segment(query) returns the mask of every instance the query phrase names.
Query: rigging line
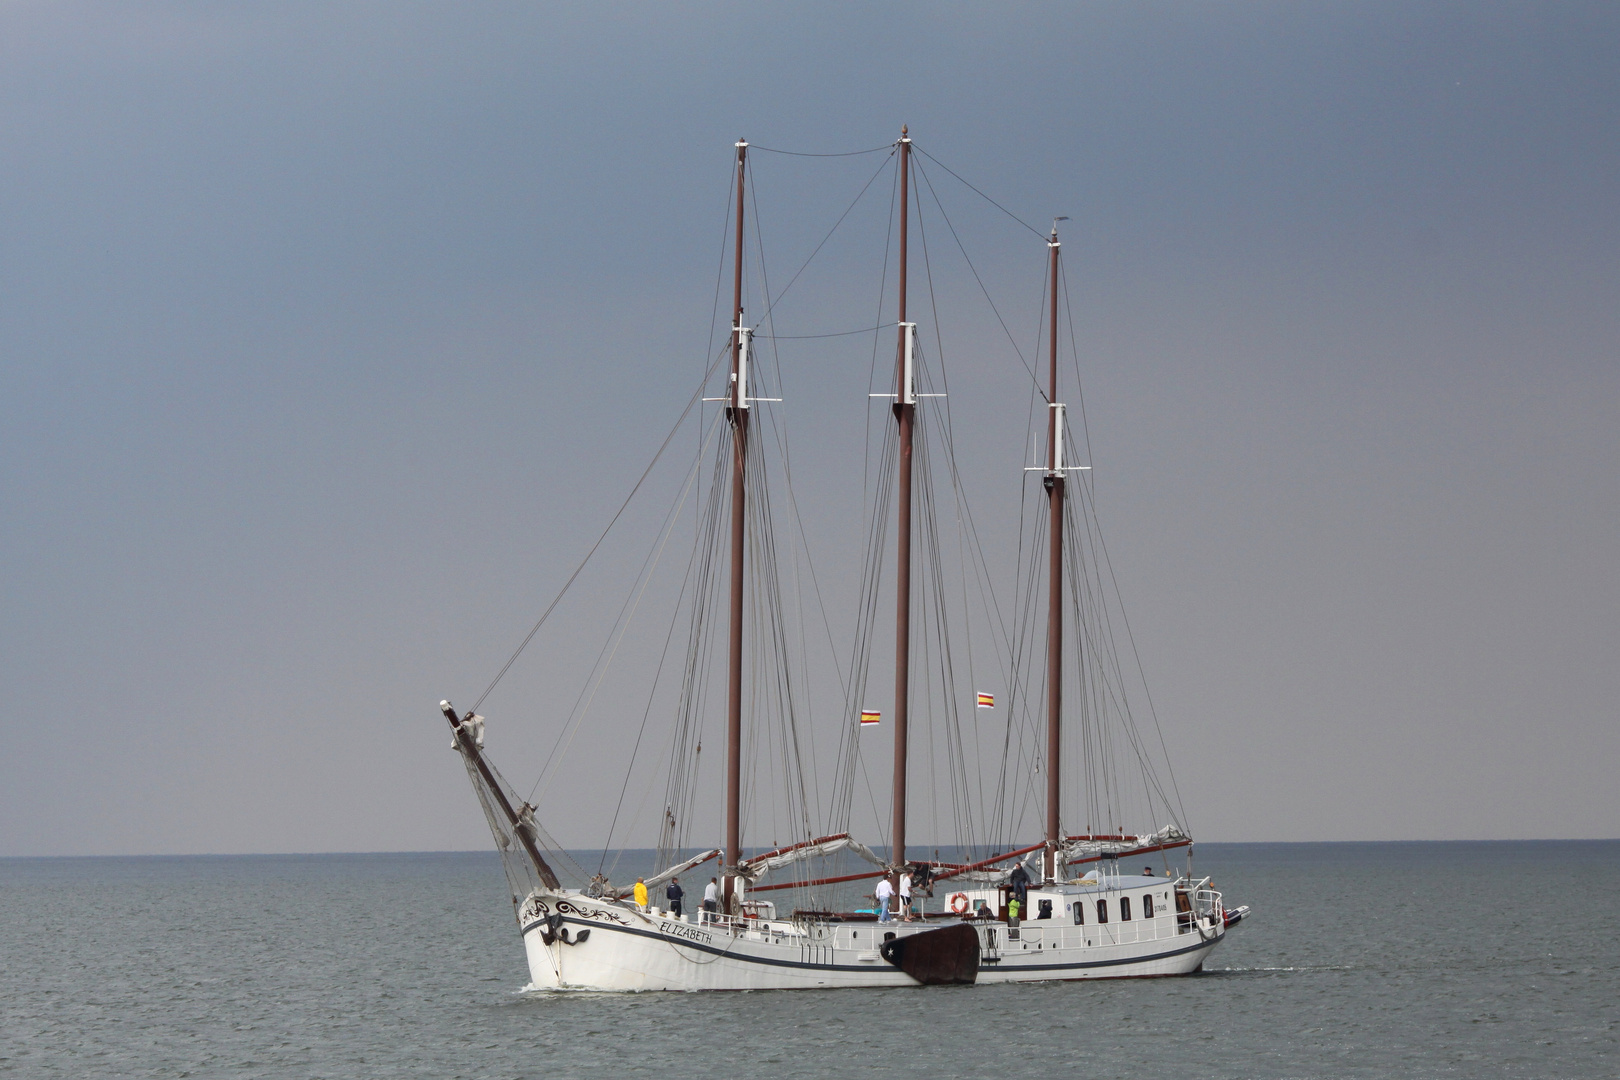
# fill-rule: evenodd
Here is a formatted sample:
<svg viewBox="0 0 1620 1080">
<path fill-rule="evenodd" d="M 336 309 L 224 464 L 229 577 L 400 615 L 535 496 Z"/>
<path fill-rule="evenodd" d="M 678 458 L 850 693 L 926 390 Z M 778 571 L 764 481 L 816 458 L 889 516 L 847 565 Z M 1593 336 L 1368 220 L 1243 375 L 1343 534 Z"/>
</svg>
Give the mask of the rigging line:
<svg viewBox="0 0 1620 1080">
<path fill-rule="evenodd" d="M 893 243 L 895 208 L 898 200 L 899 170 L 895 169 L 891 182 L 891 199 L 885 233 L 885 246 L 880 278 L 875 316 L 880 327 L 887 284 L 887 274 Z M 869 408 L 866 427 L 863 463 L 863 505 L 868 491 L 870 452 L 872 433 L 871 413 Z M 869 365 L 868 392 L 868 403 L 872 400 L 871 394 L 875 381 L 876 359 L 880 347 L 879 332 L 874 330 L 872 355 Z"/>
<path fill-rule="evenodd" d="M 708 498 L 703 506 L 701 523 L 694 541 L 692 562 L 697 567 L 688 632 L 682 684 L 677 706 L 678 721 L 671 753 L 681 767 L 671 769 L 666 787 L 666 798 L 676 816 L 676 842 L 683 851 L 692 826 L 691 810 L 698 791 L 702 767 L 701 750 L 709 669 L 716 644 L 704 628 L 717 617 L 720 598 L 711 584 L 716 567 L 720 515 L 728 501 L 729 486 L 723 480 L 728 467 L 721 454 L 715 454 Z"/>
<path fill-rule="evenodd" d="M 972 803 L 967 797 L 966 776 L 958 753 L 961 740 L 960 698 L 951 639 L 951 619 L 948 604 L 949 592 L 938 526 L 938 496 L 933 479 L 934 442 L 949 433 L 934 434 L 931 412 L 925 412 L 921 457 L 925 483 L 922 509 L 925 517 L 928 584 L 924 592 L 925 605 L 931 590 L 934 607 L 934 629 L 941 682 L 947 693 L 941 704 L 946 774 L 949 778 L 951 803 L 959 842 L 972 843 Z M 932 725 L 929 730 L 932 755 L 935 735 Z M 930 756 L 931 775 L 935 760 Z M 926 642 L 928 622 L 924 619 Z M 931 795 L 937 802 L 937 790 Z"/>
<path fill-rule="evenodd" d="M 762 454 L 751 460 L 758 493 L 752 503 L 754 509 L 752 542 L 759 555 L 754 564 L 756 626 L 756 667 L 772 673 L 781 741 L 775 742 L 776 729 L 762 724 L 768 746 L 779 752 L 783 786 L 796 776 L 798 825 L 808 835 L 808 794 L 804 786 L 803 752 L 800 744 L 791 667 L 792 658 L 787 639 L 787 612 L 783 602 L 779 562 L 776 556 L 773 504 L 766 478 L 767 465 Z M 790 820 L 795 811 L 794 788 L 784 786 L 785 803 L 784 813 Z M 776 826 L 777 787 L 770 787 L 773 830 Z M 771 689 L 761 677 L 753 684 L 757 695 Z"/>
<path fill-rule="evenodd" d="M 810 552 L 808 538 L 792 483 L 791 465 L 787 457 L 785 423 L 778 427 L 775 410 L 770 410 L 768 415 L 772 430 L 778 434 L 778 444 L 784 460 L 785 486 L 788 502 L 797 531 L 795 548 L 802 552 L 803 565 L 808 572 L 823 624 L 831 659 L 840 684 L 840 693 L 846 696 L 848 691 L 831 628 L 831 623 Z M 801 662 L 805 675 L 805 706 L 810 715 L 814 715 L 813 704 L 809 694 L 810 669 L 808 660 L 802 584 L 798 573 L 799 561 L 794 560 L 796 609 L 799 617 Z M 811 747 L 811 762 L 813 778 L 819 777 L 814 741 L 814 726 L 809 728 Z M 820 813 L 819 798 L 820 790 L 818 781 L 814 786 L 817 796 L 817 813 Z"/>
<path fill-rule="evenodd" d="M 1125 611 L 1117 579 L 1106 544 L 1098 530 L 1098 544 L 1104 559 L 1120 610 L 1121 619 L 1125 626 L 1144 692 L 1160 743 L 1178 805 L 1177 809 L 1181 816 L 1181 824 L 1185 827 L 1187 819 L 1172 764 L 1170 760 L 1162 729 L 1145 675 L 1145 671 L 1128 617 Z M 1092 511 L 1095 516 L 1095 505 L 1093 500 Z"/>
<path fill-rule="evenodd" d="M 776 307 L 796 283 L 811 263 L 864 196 L 872 184 L 888 165 L 887 158 L 872 175 L 833 225 L 778 295 L 773 298 L 767 294 L 763 299 L 766 304 L 766 310 L 761 317 L 761 321 Z"/>
<path fill-rule="evenodd" d="M 913 148 L 937 164 L 953 177 L 997 208 L 1013 220 L 1044 240 L 1047 235 L 1023 220 L 955 172 L 938 159 L 914 142 Z"/>
<path fill-rule="evenodd" d="M 1033 535 L 1025 530 L 1029 521 L 1029 484 L 1020 484 L 1019 532 L 1016 549 L 1017 559 L 1014 570 L 1013 615 L 1012 631 L 1010 635 L 991 588 L 991 596 L 1009 653 L 1006 659 L 1008 700 L 1001 758 L 996 779 L 994 802 L 996 809 L 992 822 L 990 838 L 1008 846 L 1013 838 L 1011 832 L 1002 832 L 1005 822 L 1005 809 L 1014 794 L 1008 788 L 1008 769 L 1010 757 L 1010 736 L 1020 710 L 1026 708 L 1023 682 L 1033 643 L 1034 599 L 1038 563 L 1036 559 L 1042 519 L 1037 516 Z M 1034 414 L 1039 393 L 1038 383 L 1031 381 L 1027 413 Z M 988 589 L 989 570 L 986 564 L 982 569 Z M 1033 440 L 1034 422 L 1029 422 L 1029 432 Z M 1025 570 L 1027 550 L 1029 560 L 1027 578 Z"/>
<path fill-rule="evenodd" d="M 1089 433 L 1089 422 L 1086 412 L 1076 336 L 1075 325 L 1066 270 L 1066 263 L 1059 250 L 1059 267 L 1065 307 L 1068 316 L 1069 332 L 1076 379 L 1076 393 L 1081 415 L 1082 428 L 1088 463 L 1092 461 L 1092 452 Z"/>
<path fill-rule="evenodd" d="M 988 580 L 988 567 L 964 488 L 961 483 L 955 454 L 953 419 L 939 318 L 930 261 L 923 219 L 919 213 L 919 234 L 922 239 L 931 306 L 934 316 L 937 347 L 940 354 L 939 369 L 941 385 L 940 389 L 945 393 L 944 404 L 944 441 L 947 461 L 956 497 L 959 527 L 964 514 L 979 562 L 983 567 L 986 577 L 980 580 L 984 591 L 988 591 L 991 604 L 995 611 L 995 617 L 1005 636 L 1005 621 L 1001 614 L 998 601 Z M 969 669 L 971 678 L 971 632 L 969 638 Z"/>
<path fill-rule="evenodd" d="M 1119 605 L 1122 620 L 1125 624 L 1149 709 L 1161 747 L 1182 823 L 1186 822 L 1185 811 L 1161 726 L 1126 614 L 1115 574 L 1103 540 L 1096 508 L 1094 475 L 1089 473 L 1084 478 L 1091 520 L 1097 523 L 1097 539 L 1104 556 Z M 1065 263 L 1059 250 L 1060 280 L 1063 288 L 1076 375 L 1077 398 L 1081 409 L 1082 430 L 1089 463 L 1095 459 L 1090 444 L 1089 421 L 1085 411 L 1085 402 L 1080 371 L 1071 297 Z"/>
<path fill-rule="evenodd" d="M 751 143 L 749 148 L 757 151 L 787 156 L 822 158 L 832 158 L 861 156 L 886 150 L 893 150 L 895 143 L 889 143 L 877 147 L 857 151 L 837 153 L 815 153 L 799 152 L 768 148 Z"/>
<path fill-rule="evenodd" d="M 490 694 L 523 652 L 582 571 L 635 496 L 693 408 L 701 399 L 703 387 L 725 353 L 721 352 L 711 363 L 698 387 L 694 392 L 652 459 L 631 489 L 625 499 L 586 554 L 566 580 L 560 590 L 531 629 L 473 705 L 474 713 Z"/>
<path fill-rule="evenodd" d="M 734 194 L 733 186 L 729 181 L 733 173 L 733 167 L 728 160 L 727 177 L 728 181 L 724 186 L 727 193 L 725 214 L 723 218 L 717 264 L 716 283 L 711 308 L 708 340 L 705 355 L 714 355 L 714 342 L 726 262 L 727 240 L 730 234 Z M 696 433 L 700 455 L 705 438 L 704 426 L 700 419 Z M 697 501 L 702 502 L 702 481 L 700 476 Z"/>
<path fill-rule="evenodd" d="M 792 492 L 791 456 L 788 447 L 787 419 L 785 411 L 779 416 L 776 410 L 765 410 L 781 456 L 790 505 L 797 516 L 797 504 Z M 762 217 L 757 204 L 757 185 L 751 173 L 748 177 L 748 192 L 754 207 L 754 230 L 759 257 L 757 267 L 762 295 L 768 298 L 771 294 L 763 245 Z M 769 507 L 769 489 L 764 480 L 765 465 L 762 456 L 759 465 L 761 495 L 766 501 L 762 526 L 774 560 L 767 568 L 769 577 L 775 582 L 779 575 L 775 561 L 774 519 Z M 800 813 L 808 814 L 808 800 L 803 789 L 802 755 L 798 739 L 797 723 L 792 708 L 790 685 L 784 714 L 793 736 L 793 752 L 800 766 L 798 770 L 801 800 Z M 771 329 L 771 355 L 778 394 L 785 397 L 786 388 L 779 348 L 776 343 L 774 316 L 775 304 L 769 304 L 761 321 L 768 321 Z M 796 606 L 795 610 L 799 617 L 799 638 L 802 654 L 804 647 L 803 591 L 800 575 L 800 559 L 793 562 Z M 805 654 L 805 708 L 811 709 L 807 654 Z M 788 680 L 789 659 L 783 654 L 780 679 Z M 772 601 L 779 609 L 781 604 L 779 583 L 771 596 Z M 814 572 L 807 547 L 803 551 L 803 562 Z M 811 758 L 814 771 L 813 728 Z M 785 612 L 778 617 L 782 618 L 785 633 Z M 785 650 L 786 643 L 784 638 L 780 643 Z"/>
<path fill-rule="evenodd" d="M 836 825 L 846 828 L 850 825 L 857 773 L 865 783 L 873 808 L 874 820 L 881 822 L 861 751 L 860 725 L 851 722 L 863 704 L 869 678 L 874 627 L 878 608 L 890 505 L 894 486 L 892 482 L 897 454 L 896 442 L 885 440 L 881 444 L 872 512 L 866 520 L 867 540 L 862 558 L 862 573 L 850 665 L 850 680 L 845 698 L 833 810 L 839 816 Z"/>
<path fill-rule="evenodd" d="M 970 840 L 971 800 L 965 802 L 957 787 L 952 748 L 961 741 L 959 712 L 954 708 L 955 690 L 954 664 L 951 658 L 945 599 L 944 571 L 941 565 L 929 441 L 934 436 L 932 423 L 924 423 L 923 465 L 928 496 L 929 542 L 933 550 L 932 568 L 935 579 L 937 632 L 941 647 L 940 660 L 942 669 L 949 669 L 944 681 L 948 694 L 946 711 L 950 724 L 945 733 L 947 764 L 958 841 Z M 942 333 L 924 217 L 919 208 L 918 228 L 937 349 L 941 392 L 945 392 L 943 429 L 938 437 L 943 438 L 948 473 L 953 472 L 954 449 L 949 411 L 949 392 Z M 968 679 L 973 683 L 972 642 L 971 624 L 967 622 L 969 610 L 966 600 L 966 572 L 960 572 L 964 596 L 963 616 L 968 652 Z M 959 572 L 967 561 L 962 556 L 961 499 L 953 485 Z M 938 837 L 937 783 L 933 779 L 933 725 L 930 725 L 931 810 L 933 814 L 936 842 Z M 923 365 L 925 377 L 932 375 L 932 365 Z"/>
<path fill-rule="evenodd" d="M 959 747 L 961 741 L 960 714 L 956 707 L 954 662 L 950 650 L 949 624 L 945 604 L 944 572 L 939 549 L 936 500 L 933 483 L 931 440 L 943 439 L 948 474 L 951 478 L 958 545 L 958 560 L 963 586 L 963 617 L 968 646 L 968 677 L 973 680 L 971 623 L 967 623 L 969 608 L 966 598 L 966 559 L 963 549 L 963 513 L 965 498 L 957 476 L 949 399 L 948 377 L 924 216 L 919 212 L 918 225 L 938 351 L 939 387 L 946 394 L 942 430 L 935 436 L 931 422 L 924 422 L 921 459 L 924 475 L 925 511 L 928 521 L 928 541 L 931 546 L 940 648 L 940 660 L 949 694 L 945 711 L 950 723 L 946 733 L 947 758 L 953 745 Z M 949 759 L 947 763 L 951 780 L 953 808 L 957 821 L 959 840 L 972 844 L 972 806 L 966 778 L 965 763 L 958 759 L 961 770 L 961 789 L 956 786 L 957 773 Z M 925 355 L 919 359 L 923 375 L 932 386 L 933 366 Z"/>
<path fill-rule="evenodd" d="M 805 340 L 857 335 L 877 332 L 885 329 L 894 327 L 896 323 L 890 322 L 871 327 L 847 331 L 813 334 L 795 334 L 791 335 L 775 334 L 770 335 L 754 334 L 755 339 L 778 340 Z"/>
<path fill-rule="evenodd" d="M 786 459 L 785 430 L 781 436 L 781 451 L 784 457 L 785 487 L 792 516 L 797 529 L 795 549 L 802 552 L 803 564 L 809 575 L 813 593 L 816 600 L 834 669 L 839 681 L 840 695 L 847 695 L 847 687 L 825 602 L 809 549 L 809 542 L 792 483 L 791 467 Z M 814 716 L 814 705 L 810 695 L 810 670 L 802 584 L 799 574 L 799 562 L 796 558 L 794 565 L 796 609 L 800 624 L 799 636 L 802 668 L 805 676 L 805 707 L 808 715 Z M 817 800 L 817 815 L 820 816 L 819 768 L 814 739 L 814 725 L 809 726 L 810 753 L 813 785 Z M 770 414 L 773 431 L 777 430 L 774 409 Z"/>
<path fill-rule="evenodd" d="M 925 170 L 919 166 L 917 172 L 926 185 L 964 259 L 1020 361 L 1039 390 L 1040 384 L 1039 378 L 1023 354 L 972 261 L 958 233 L 945 210 Z"/>
<path fill-rule="evenodd" d="M 630 757 L 621 791 L 609 831 L 604 841 L 604 847 L 598 869 L 600 873 L 607 854 L 611 847 L 611 842 L 622 807 L 634 766 L 650 715 L 652 705 L 666 660 L 675 629 L 675 621 L 679 613 L 677 603 L 677 610 L 671 622 L 655 673 L 647 704 Z M 677 516 L 701 469 L 702 457 L 701 451 L 694 463 L 682 494 L 675 507 Z M 674 531 L 672 526 L 666 535 L 665 544 Z M 687 575 L 689 579 L 691 570 L 689 560 Z M 683 594 L 686 585 L 683 581 Z"/>
<path fill-rule="evenodd" d="M 567 740 L 559 752 L 554 745 L 552 755 L 530 793 L 530 803 L 554 764 L 560 764 L 581 727 L 627 634 L 635 613 L 648 588 L 664 550 L 673 534 L 683 505 L 701 465 L 701 456 L 694 464 L 691 477 L 660 528 L 660 539 L 638 573 L 639 588 L 633 587 L 633 595 L 627 599 L 613 628 L 617 633 L 617 638 L 604 663 L 599 655 L 600 674 L 593 670 L 597 682 L 582 707 L 572 719 Z M 715 431 L 721 427 L 717 413 Z"/>
<path fill-rule="evenodd" d="M 717 261 L 717 270 L 715 290 L 712 304 L 708 343 L 706 347 L 705 355 L 713 355 L 716 324 L 719 313 L 719 305 L 726 261 L 726 241 L 729 237 L 734 194 L 733 187 L 729 182 L 725 185 L 727 193 L 726 211 L 722 226 L 719 257 Z M 699 425 L 699 440 L 700 446 L 705 438 Z M 728 166 L 728 180 L 732 170 Z"/>
<path fill-rule="evenodd" d="M 1035 667 L 1039 672 L 1033 692 L 1024 694 L 1017 709 L 1009 710 L 1003 744 L 999 798 L 1005 837 L 1009 839 L 1016 834 L 1032 793 L 1022 784 L 1026 777 L 1024 766 L 1026 740 L 1031 738 L 1037 720 L 1028 710 L 1042 700 L 1041 689 L 1044 685 L 1044 668 L 1039 667 L 1037 645 L 1038 600 L 1040 573 L 1039 553 L 1046 535 L 1046 515 L 1037 511 L 1029 513 L 1029 485 L 1021 486 L 1020 537 L 1024 536 L 1023 523 L 1026 518 L 1032 519 L 1028 562 L 1024 562 L 1024 549 L 1020 541 L 1020 562 L 1023 567 L 1017 609 L 1017 643 L 1020 671 Z M 1009 817 L 1015 808 L 1018 817 Z"/>
</svg>

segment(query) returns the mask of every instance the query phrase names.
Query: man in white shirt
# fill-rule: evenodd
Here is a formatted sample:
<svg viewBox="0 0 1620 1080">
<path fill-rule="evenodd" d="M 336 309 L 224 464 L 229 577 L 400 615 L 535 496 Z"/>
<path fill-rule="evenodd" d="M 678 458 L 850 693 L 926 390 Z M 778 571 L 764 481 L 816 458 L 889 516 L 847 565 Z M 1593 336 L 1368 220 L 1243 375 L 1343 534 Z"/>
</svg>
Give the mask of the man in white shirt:
<svg viewBox="0 0 1620 1080">
<path fill-rule="evenodd" d="M 719 888 L 717 878 L 712 878 L 705 889 L 703 907 L 705 915 L 704 921 L 711 921 L 713 915 L 719 911 Z"/>
<path fill-rule="evenodd" d="M 900 909 L 904 914 L 904 921 L 913 921 L 912 904 L 912 878 L 910 873 L 907 869 L 901 873 L 899 880 Z"/>
<path fill-rule="evenodd" d="M 887 876 L 879 879 L 874 896 L 877 904 L 878 922 L 883 923 L 890 921 L 889 902 L 894 893 L 894 889 Z"/>
</svg>

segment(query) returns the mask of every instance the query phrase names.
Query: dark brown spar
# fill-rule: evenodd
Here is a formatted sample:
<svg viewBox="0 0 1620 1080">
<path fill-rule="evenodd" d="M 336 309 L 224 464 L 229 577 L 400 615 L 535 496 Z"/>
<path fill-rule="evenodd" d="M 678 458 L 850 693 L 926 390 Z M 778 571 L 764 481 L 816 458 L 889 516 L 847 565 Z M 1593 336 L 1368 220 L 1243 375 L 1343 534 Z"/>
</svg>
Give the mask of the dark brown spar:
<svg viewBox="0 0 1620 1080">
<path fill-rule="evenodd" d="M 746 398 L 745 332 L 742 326 L 742 273 L 746 157 L 747 141 L 737 142 L 737 172 L 734 289 L 730 415 L 733 437 L 728 665 L 727 696 L 726 825 L 724 869 L 733 872 L 741 860 L 740 788 L 741 782 L 744 552 L 745 542 L 745 484 L 748 425 L 748 402 Z M 735 880 L 731 872 L 723 876 L 723 902 L 726 912 L 731 914 Z"/>
</svg>

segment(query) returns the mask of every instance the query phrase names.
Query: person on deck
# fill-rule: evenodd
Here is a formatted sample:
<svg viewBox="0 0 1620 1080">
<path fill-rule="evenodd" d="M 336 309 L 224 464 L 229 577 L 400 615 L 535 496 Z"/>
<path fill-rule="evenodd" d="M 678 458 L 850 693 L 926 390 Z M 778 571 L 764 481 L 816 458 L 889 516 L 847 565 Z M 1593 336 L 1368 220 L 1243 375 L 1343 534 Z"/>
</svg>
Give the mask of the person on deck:
<svg viewBox="0 0 1620 1080">
<path fill-rule="evenodd" d="M 1012 871 L 1009 878 L 1009 884 L 1021 906 L 1027 904 L 1027 893 L 1031 878 L 1021 862 Z"/>
<path fill-rule="evenodd" d="M 883 923 L 890 922 L 889 901 L 894 893 L 894 889 L 887 876 L 880 879 L 875 889 L 874 896 L 877 906 L 878 922 Z"/>
<path fill-rule="evenodd" d="M 647 910 L 649 896 L 647 888 L 643 879 L 638 877 L 633 888 L 633 893 L 634 901 L 640 910 L 644 911 Z"/>
<path fill-rule="evenodd" d="M 666 890 L 666 898 L 668 902 L 670 913 L 677 918 L 684 918 L 683 906 L 684 890 L 680 887 L 678 877 L 672 879 Z"/>
<path fill-rule="evenodd" d="M 719 909 L 719 889 L 717 877 L 713 877 L 706 887 L 702 909 L 705 914 L 705 921 L 710 921 L 712 917 Z"/>
<path fill-rule="evenodd" d="M 1150 877 L 1154 876 L 1153 869 L 1151 865 L 1144 867 L 1143 874 L 1144 877 Z"/>
<path fill-rule="evenodd" d="M 909 870 L 903 870 L 899 878 L 900 909 L 903 913 L 904 921 L 914 921 L 912 906 L 912 878 Z"/>
</svg>

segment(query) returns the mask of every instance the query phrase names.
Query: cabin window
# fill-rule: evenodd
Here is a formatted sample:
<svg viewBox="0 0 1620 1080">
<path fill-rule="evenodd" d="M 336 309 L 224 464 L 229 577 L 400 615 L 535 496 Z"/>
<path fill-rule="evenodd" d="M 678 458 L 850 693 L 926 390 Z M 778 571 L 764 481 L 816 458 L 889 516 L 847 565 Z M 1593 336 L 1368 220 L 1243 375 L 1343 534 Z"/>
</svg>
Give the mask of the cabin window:
<svg viewBox="0 0 1620 1080">
<path fill-rule="evenodd" d="M 1084 906 L 1083 902 L 1077 902 L 1072 905 L 1073 913 L 1073 921 L 1075 925 L 1084 925 Z"/>
<path fill-rule="evenodd" d="M 1131 901 L 1129 896 L 1122 896 L 1120 899 L 1120 921 L 1130 921 L 1132 917 L 1131 912 Z"/>
<path fill-rule="evenodd" d="M 1096 901 L 1097 917 L 1098 924 L 1106 924 L 1108 921 L 1108 908 L 1106 899 L 1100 899 Z"/>
<path fill-rule="evenodd" d="M 1142 899 L 1142 918 L 1146 919 L 1150 919 L 1154 917 L 1154 912 L 1152 894 L 1143 894 Z"/>
<path fill-rule="evenodd" d="M 1041 899 L 1038 903 L 1038 909 L 1037 920 L 1048 920 L 1052 918 L 1053 912 L 1053 901 L 1050 899 Z"/>
</svg>

